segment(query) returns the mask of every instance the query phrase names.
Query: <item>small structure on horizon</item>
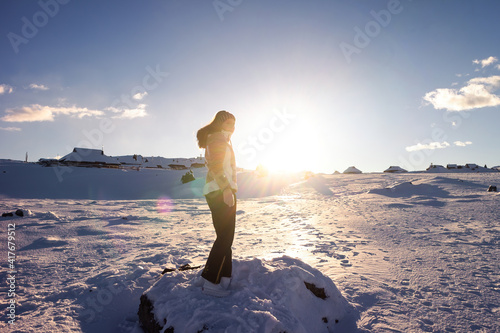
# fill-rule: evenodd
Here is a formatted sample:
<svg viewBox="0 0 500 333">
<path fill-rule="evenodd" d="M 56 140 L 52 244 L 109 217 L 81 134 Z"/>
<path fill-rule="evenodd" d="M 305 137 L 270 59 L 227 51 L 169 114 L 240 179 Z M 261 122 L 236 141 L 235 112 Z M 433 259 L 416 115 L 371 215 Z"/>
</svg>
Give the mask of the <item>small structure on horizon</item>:
<svg viewBox="0 0 500 333">
<path fill-rule="evenodd" d="M 342 173 L 347 174 L 360 174 L 363 172 L 361 171 L 354 166 L 352 166 L 348 168 Z"/>
<path fill-rule="evenodd" d="M 408 171 L 398 166 L 390 166 L 388 169 L 384 170 L 384 173 L 403 173 L 408 172 Z"/>
<path fill-rule="evenodd" d="M 448 169 L 441 165 L 439 165 L 431 164 L 426 170 L 426 171 L 439 172 L 444 172 Z"/>
<path fill-rule="evenodd" d="M 64 165 L 86 167 L 98 167 L 117 168 L 121 165 L 117 158 L 115 158 L 105 155 L 102 149 L 95 149 L 81 148 L 75 147 L 73 151 L 58 160 L 59 163 Z"/>
<path fill-rule="evenodd" d="M 480 167 L 477 164 L 473 163 L 468 163 L 464 166 L 469 169 L 474 170 L 478 169 Z"/>
</svg>

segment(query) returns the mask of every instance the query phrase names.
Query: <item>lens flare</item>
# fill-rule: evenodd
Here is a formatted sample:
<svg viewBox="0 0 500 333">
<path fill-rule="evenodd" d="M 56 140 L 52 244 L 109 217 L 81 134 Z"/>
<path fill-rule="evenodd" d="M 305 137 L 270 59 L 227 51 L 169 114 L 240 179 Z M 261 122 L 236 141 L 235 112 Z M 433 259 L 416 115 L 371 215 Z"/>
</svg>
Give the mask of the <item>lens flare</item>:
<svg viewBox="0 0 500 333">
<path fill-rule="evenodd" d="M 172 199 L 166 196 L 161 196 L 163 197 L 158 198 L 156 207 L 159 214 L 167 214 L 171 212 L 174 204 Z"/>
</svg>

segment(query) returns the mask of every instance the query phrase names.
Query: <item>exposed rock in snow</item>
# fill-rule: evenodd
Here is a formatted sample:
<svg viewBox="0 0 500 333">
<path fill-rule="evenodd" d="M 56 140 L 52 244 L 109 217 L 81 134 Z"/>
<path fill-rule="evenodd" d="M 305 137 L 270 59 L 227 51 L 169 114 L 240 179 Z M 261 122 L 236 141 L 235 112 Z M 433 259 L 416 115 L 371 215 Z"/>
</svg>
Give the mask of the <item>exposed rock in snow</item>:
<svg viewBox="0 0 500 333">
<path fill-rule="evenodd" d="M 354 327 L 358 315 L 351 305 L 346 301 L 330 278 L 299 260 L 284 256 L 270 260 L 255 259 L 250 261 L 234 260 L 233 267 L 233 279 L 231 285 L 231 295 L 225 298 L 215 298 L 201 293 L 202 279 L 199 270 L 176 271 L 165 274 L 141 296 L 141 304 L 138 312 L 143 329 L 147 332 L 189 332 L 283 332 L 336 332 L 341 328 Z"/>
<path fill-rule="evenodd" d="M 18 209 L 12 212 L 6 212 L 2 213 L 1 217 L 23 217 L 32 216 L 33 214 L 30 210 Z"/>
</svg>

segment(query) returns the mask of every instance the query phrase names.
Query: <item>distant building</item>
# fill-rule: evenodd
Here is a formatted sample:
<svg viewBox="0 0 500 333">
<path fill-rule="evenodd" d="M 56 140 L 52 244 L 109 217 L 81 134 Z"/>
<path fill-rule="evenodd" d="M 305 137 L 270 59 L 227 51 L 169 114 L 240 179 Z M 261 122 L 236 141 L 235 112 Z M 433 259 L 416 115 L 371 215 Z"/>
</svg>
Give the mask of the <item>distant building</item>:
<svg viewBox="0 0 500 333">
<path fill-rule="evenodd" d="M 52 159 L 54 158 L 49 159 L 45 158 L 40 158 L 38 162 L 38 164 L 45 166 L 51 166 L 59 164 L 59 160 L 57 159 Z"/>
<path fill-rule="evenodd" d="M 447 170 L 448 169 L 441 165 L 437 165 L 431 164 L 426 170 L 426 171 L 431 172 L 446 172 Z"/>
<path fill-rule="evenodd" d="M 360 174 L 363 172 L 361 171 L 355 167 L 353 166 L 352 166 L 348 168 L 342 173 L 347 174 Z"/>
<path fill-rule="evenodd" d="M 456 164 L 447 164 L 447 167 L 446 168 L 450 170 L 454 169 L 458 169 L 458 165 Z"/>
<path fill-rule="evenodd" d="M 59 159 L 59 164 L 70 165 L 68 166 L 91 167 L 100 167 L 117 168 L 121 165 L 117 158 L 110 157 L 105 155 L 103 150 L 96 149 L 80 148 L 76 147 L 72 152 Z"/>
<path fill-rule="evenodd" d="M 390 166 L 389 168 L 384 171 L 384 173 L 403 173 L 408 172 L 408 171 L 398 166 Z"/>
</svg>

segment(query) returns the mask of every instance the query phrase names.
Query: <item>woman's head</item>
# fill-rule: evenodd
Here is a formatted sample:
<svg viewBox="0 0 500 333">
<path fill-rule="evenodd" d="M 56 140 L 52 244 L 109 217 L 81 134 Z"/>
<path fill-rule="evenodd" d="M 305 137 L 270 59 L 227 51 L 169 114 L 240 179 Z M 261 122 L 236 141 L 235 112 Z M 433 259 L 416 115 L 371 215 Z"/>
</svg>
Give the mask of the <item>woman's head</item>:
<svg viewBox="0 0 500 333">
<path fill-rule="evenodd" d="M 212 121 L 221 124 L 225 122 L 229 119 L 235 120 L 235 116 L 229 112 L 224 110 L 222 110 L 218 112 L 217 113 Z"/>
<path fill-rule="evenodd" d="M 224 130 L 230 132 L 234 132 L 235 124 L 235 116 L 229 112 L 225 111 L 226 110 L 222 110 L 217 113 L 209 124 L 198 130 L 197 134 L 198 146 L 201 148 L 206 148 L 206 142 L 208 135 L 217 132 Z"/>
</svg>

